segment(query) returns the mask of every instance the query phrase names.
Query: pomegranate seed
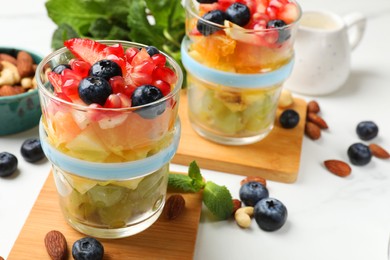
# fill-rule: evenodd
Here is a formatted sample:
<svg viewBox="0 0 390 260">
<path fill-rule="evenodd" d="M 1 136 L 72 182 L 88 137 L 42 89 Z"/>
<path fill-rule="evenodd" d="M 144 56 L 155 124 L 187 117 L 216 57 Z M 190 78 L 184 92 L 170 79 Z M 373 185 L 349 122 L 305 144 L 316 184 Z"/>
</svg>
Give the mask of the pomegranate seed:
<svg viewBox="0 0 390 260">
<path fill-rule="evenodd" d="M 121 106 L 121 101 L 120 97 L 116 94 L 112 94 L 110 95 L 109 95 L 104 105 L 105 108 L 120 108 Z"/>
<path fill-rule="evenodd" d="M 124 92 L 123 92 L 127 97 L 131 98 L 132 95 L 134 91 L 137 87 L 135 86 L 130 85 L 126 85 L 124 88 Z"/>
<path fill-rule="evenodd" d="M 70 69 L 64 69 L 61 74 L 62 86 L 62 92 L 66 94 L 65 95 L 69 96 L 78 95 L 78 85 L 81 79 L 82 79 L 80 75 L 77 74 L 77 73 Z"/>
<path fill-rule="evenodd" d="M 84 61 L 78 60 L 72 60 L 70 63 L 71 69 L 76 73 L 82 78 L 87 77 L 88 75 L 89 70 L 91 66 L 90 64 Z"/>
<path fill-rule="evenodd" d="M 156 80 L 160 79 L 168 83 L 169 84 L 173 84 L 176 82 L 177 78 L 177 77 L 174 71 L 169 68 L 165 67 L 156 67 L 154 71 L 153 72 L 153 79 Z"/>
<path fill-rule="evenodd" d="M 119 76 L 115 76 L 109 79 L 109 83 L 111 86 L 114 94 L 120 93 L 124 93 L 125 89 L 125 81 L 123 77 Z"/>
<path fill-rule="evenodd" d="M 166 62 L 166 58 L 163 54 L 159 53 L 160 54 L 156 54 L 151 57 L 153 61 L 156 66 L 162 67 L 164 66 Z"/>
<path fill-rule="evenodd" d="M 131 47 L 133 48 L 128 48 L 125 53 L 126 61 L 129 63 L 131 63 L 133 59 L 139 51 L 136 47 Z"/>
<path fill-rule="evenodd" d="M 171 89 L 171 85 L 166 82 L 162 80 L 158 80 L 160 79 L 156 80 L 151 84 L 153 85 L 160 89 L 163 95 L 165 96 L 170 93 Z"/>
<path fill-rule="evenodd" d="M 121 103 L 121 107 L 123 108 L 127 107 L 131 107 L 131 102 L 130 98 L 126 95 L 122 93 L 117 93 L 119 94 L 115 94 L 120 98 Z"/>
</svg>

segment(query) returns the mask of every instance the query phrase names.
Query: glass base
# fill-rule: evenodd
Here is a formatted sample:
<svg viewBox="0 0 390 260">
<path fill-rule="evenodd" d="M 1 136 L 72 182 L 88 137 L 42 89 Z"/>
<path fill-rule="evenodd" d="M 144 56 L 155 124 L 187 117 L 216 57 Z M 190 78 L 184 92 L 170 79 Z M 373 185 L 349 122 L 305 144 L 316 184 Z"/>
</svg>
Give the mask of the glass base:
<svg viewBox="0 0 390 260">
<path fill-rule="evenodd" d="M 243 145 L 247 145 L 251 144 L 256 143 L 265 138 L 270 133 L 273 128 L 273 125 L 272 125 L 259 134 L 254 136 L 240 137 L 224 136 L 218 135 L 214 133 L 208 131 L 191 122 L 191 125 L 197 134 L 206 139 L 213 142 L 225 145 L 238 146 Z"/>
<path fill-rule="evenodd" d="M 76 230 L 86 235 L 98 238 L 107 239 L 115 239 L 127 237 L 134 235 L 143 231 L 150 227 L 154 223 L 157 221 L 162 212 L 164 207 L 164 203 L 162 203 L 157 211 L 147 219 L 142 221 L 143 222 L 136 223 L 130 226 L 121 228 L 114 228 L 110 229 L 98 228 L 91 226 L 86 225 L 77 221 L 77 220 L 71 218 L 67 218 L 67 222 Z"/>
</svg>

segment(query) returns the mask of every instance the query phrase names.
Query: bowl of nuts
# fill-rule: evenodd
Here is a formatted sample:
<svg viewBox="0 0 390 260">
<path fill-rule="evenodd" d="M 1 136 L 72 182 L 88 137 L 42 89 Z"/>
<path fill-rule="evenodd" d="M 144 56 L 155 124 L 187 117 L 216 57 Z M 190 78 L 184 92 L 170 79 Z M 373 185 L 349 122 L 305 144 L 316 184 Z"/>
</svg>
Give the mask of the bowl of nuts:
<svg viewBox="0 0 390 260">
<path fill-rule="evenodd" d="M 0 136 L 21 132 L 30 129 L 38 124 L 41 114 L 38 92 L 35 79 L 35 70 L 38 63 L 42 60 L 41 56 L 30 51 L 9 47 L 0 47 L 0 132 Z"/>
</svg>

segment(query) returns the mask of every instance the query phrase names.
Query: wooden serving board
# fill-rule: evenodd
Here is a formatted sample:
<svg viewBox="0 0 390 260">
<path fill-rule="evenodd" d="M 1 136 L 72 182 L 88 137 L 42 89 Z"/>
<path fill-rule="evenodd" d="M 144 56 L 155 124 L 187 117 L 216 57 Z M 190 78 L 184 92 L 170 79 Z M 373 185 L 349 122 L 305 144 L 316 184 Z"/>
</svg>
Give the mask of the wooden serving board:
<svg viewBox="0 0 390 260">
<path fill-rule="evenodd" d="M 163 213 L 160 217 L 152 226 L 143 232 L 127 238 L 110 240 L 104 239 L 98 239 L 102 242 L 105 251 L 104 260 L 125 259 L 192 259 L 194 254 L 197 231 L 200 218 L 202 199 L 201 193 L 193 193 L 189 194 L 182 194 L 185 199 L 186 203 L 185 209 L 182 215 L 173 220 L 167 220 Z M 68 259 L 73 259 L 71 255 L 71 249 L 74 241 L 86 236 L 78 232 L 68 225 L 63 216 L 59 206 L 58 198 L 52 174 L 50 173 L 39 195 L 37 200 L 30 213 L 9 255 L 8 260 L 38 259 L 42 260 L 50 258 L 45 249 L 44 240 L 46 233 L 52 230 L 57 230 L 63 233 L 67 240 L 68 250 Z"/>
<path fill-rule="evenodd" d="M 214 143 L 203 138 L 196 133 L 192 128 L 188 118 L 187 109 L 187 98 L 185 92 L 183 91 L 180 101 L 179 113 L 182 126 L 182 132 L 178 150 L 172 162 L 179 164 L 188 165 L 191 161 L 196 160 L 199 166 L 202 168 L 230 173 L 247 176 L 259 176 L 270 180 L 287 183 L 292 183 L 296 181 L 299 171 L 301 150 L 304 132 L 304 125 L 306 117 L 306 102 L 302 99 L 295 98 L 292 106 L 290 107 L 298 112 L 300 116 L 300 122 L 294 129 L 285 129 L 281 127 L 277 119 L 274 128 L 266 138 L 255 144 L 240 146 L 228 146 Z M 278 119 L 282 110 L 278 109 L 276 118 Z"/>
</svg>

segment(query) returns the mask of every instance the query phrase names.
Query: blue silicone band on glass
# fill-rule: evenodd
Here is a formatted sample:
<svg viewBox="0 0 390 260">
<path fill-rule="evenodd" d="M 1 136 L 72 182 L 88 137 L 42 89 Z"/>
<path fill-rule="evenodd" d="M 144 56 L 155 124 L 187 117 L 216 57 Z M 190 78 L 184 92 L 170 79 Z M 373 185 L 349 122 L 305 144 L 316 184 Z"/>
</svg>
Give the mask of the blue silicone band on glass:
<svg viewBox="0 0 390 260">
<path fill-rule="evenodd" d="M 46 156 L 50 162 L 62 170 L 79 176 L 97 180 L 104 180 L 104 181 L 121 179 L 120 180 L 143 176 L 158 170 L 172 159 L 176 152 L 179 143 L 181 127 L 180 126 L 180 121 L 178 120 L 175 126 L 175 133 L 171 145 L 158 153 L 141 160 L 121 163 L 102 163 L 90 162 L 71 157 L 55 149 L 47 140 L 47 135 L 43 127 L 42 121 L 40 122 L 39 131 L 42 148 Z"/>
<path fill-rule="evenodd" d="M 283 83 L 289 76 L 293 68 L 294 60 L 295 59 L 291 59 L 287 64 L 276 70 L 270 72 L 255 74 L 243 74 L 231 73 L 213 69 L 203 65 L 192 58 L 188 53 L 187 48 L 188 43 L 188 39 L 183 39 L 181 46 L 181 54 L 182 62 L 187 71 L 192 74 L 196 77 L 212 83 L 238 88 L 252 89 L 269 87 L 273 85 Z"/>
</svg>

